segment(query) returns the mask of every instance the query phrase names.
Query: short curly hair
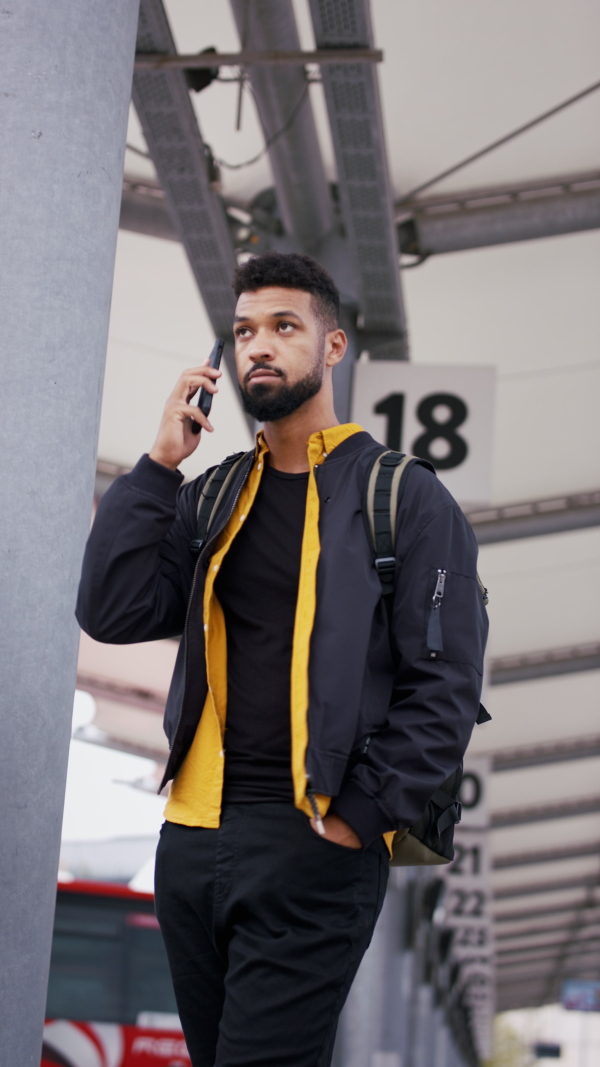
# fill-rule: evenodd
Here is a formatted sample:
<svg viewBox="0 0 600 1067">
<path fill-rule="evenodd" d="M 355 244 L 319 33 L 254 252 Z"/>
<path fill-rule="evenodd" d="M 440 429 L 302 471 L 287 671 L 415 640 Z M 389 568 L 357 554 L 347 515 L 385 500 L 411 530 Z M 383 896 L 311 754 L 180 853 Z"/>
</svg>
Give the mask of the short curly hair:
<svg viewBox="0 0 600 1067">
<path fill-rule="evenodd" d="M 314 299 L 315 312 L 327 332 L 337 328 L 339 320 L 340 299 L 338 290 L 333 280 L 320 264 L 310 256 L 298 253 L 285 254 L 275 251 L 269 251 L 261 255 L 254 256 L 236 268 L 233 281 L 233 288 L 237 299 L 243 293 L 273 286 L 301 290 L 309 293 Z"/>
</svg>

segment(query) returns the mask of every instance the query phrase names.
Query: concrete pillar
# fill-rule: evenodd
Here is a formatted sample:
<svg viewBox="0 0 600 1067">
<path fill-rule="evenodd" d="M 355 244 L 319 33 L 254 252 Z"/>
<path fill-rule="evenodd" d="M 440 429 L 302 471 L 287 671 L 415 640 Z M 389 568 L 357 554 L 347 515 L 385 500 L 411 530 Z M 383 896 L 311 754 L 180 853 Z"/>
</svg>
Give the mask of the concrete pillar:
<svg viewBox="0 0 600 1067">
<path fill-rule="evenodd" d="M 0 905 L 0 1027 L 3 1067 L 39 1067 L 78 637 L 73 611 L 82 550 L 89 524 L 122 178 L 124 149 L 136 35 L 138 0 L 24 0 L 3 3 L 0 13 L 3 61 L 0 106 L 4 148 L 0 157 L 0 273 L 2 293 L 2 329 L 0 333 L 0 422 L 2 437 L 0 536 L 0 580 L 1 584 L 0 649 L 3 677 L 0 693 L 0 779 L 2 786 Z"/>
</svg>

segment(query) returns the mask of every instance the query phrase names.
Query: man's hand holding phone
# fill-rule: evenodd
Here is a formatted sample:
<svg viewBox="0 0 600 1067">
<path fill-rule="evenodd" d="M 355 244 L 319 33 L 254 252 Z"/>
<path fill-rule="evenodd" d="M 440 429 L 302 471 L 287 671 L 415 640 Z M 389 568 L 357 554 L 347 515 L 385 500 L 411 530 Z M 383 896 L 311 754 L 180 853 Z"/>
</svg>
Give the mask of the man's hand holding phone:
<svg viewBox="0 0 600 1067">
<path fill-rule="evenodd" d="M 166 403 L 156 440 L 149 454 L 151 459 L 175 471 L 182 461 L 192 454 L 198 446 L 201 428 L 211 432 L 213 428 L 208 418 L 210 406 L 207 402 L 218 391 L 217 380 L 222 373 L 217 366 L 210 366 L 210 358 L 203 365 L 183 372 Z M 203 392 L 200 398 L 201 406 L 193 405 L 191 401 L 200 388 Z M 211 357 L 215 361 L 216 344 Z"/>
</svg>

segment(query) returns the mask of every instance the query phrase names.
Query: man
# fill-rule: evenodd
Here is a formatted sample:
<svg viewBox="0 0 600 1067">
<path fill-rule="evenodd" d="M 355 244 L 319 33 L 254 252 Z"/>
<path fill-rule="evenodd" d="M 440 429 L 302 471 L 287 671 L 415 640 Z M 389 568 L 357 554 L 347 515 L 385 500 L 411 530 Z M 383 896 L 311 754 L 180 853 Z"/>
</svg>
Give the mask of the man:
<svg viewBox="0 0 600 1067">
<path fill-rule="evenodd" d="M 182 487 L 178 465 L 198 447 L 191 421 L 210 433 L 212 426 L 191 401 L 200 386 L 216 394 L 219 373 L 206 365 L 184 372 L 168 400 L 155 444 L 130 474 L 116 480 L 101 502 L 86 551 L 78 607 L 80 625 L 97 640 L 122 643 L 183 635 L 166 710 L 165 727 L 171 747 L 164 781 L 173 780 L 157 855 L 156 907 L 167 949 L 183 1029 L 194 1067 L 328 1067 L 337 1019 L 383 903 L 392 832 L 413 824 L 464 753 L 478 711 L 486 621 L 477 585 L 475 540 L 457 505 L 428 468 L 415 465 L 408 473 L 398 517 L 394 606 L 390 628 L 361 513 L 365 474 L 383 448 L 355 424 L 340 425 L 333 409 L 332 371 L 346 350 L 346 337 L 338 325 L 339 297 L 333 281 L 307 256 L 270 253 L 247 262 L 236 271 L 235 357 L 245 410 L 265 425 L 253 452 L 243 459 L 217 502 L 213 525 L 197 562 L 189 548 L 196 535 L 198 500 L 209 473 Z M 443 651 L 431 659 L 427 647 L 427 620 L 438 568 L 447 571 L 442 616 Z"/>
</svg>

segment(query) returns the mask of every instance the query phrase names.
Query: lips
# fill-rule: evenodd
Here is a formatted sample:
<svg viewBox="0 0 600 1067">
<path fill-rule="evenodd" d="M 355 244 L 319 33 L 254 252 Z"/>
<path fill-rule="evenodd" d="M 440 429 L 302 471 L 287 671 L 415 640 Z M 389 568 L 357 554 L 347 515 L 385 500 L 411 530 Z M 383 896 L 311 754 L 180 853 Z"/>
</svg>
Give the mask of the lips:
<svg viewBox="0 0 600 1067">
<path fill-rule="evenodd" d="M 247 377 L 247 382 L 259 380 L 264 381 L 277 378 L 281 376 L 280 372 L 275 370 L 264 368 L 257 368 L 249 373 Z"/>
</svg>

